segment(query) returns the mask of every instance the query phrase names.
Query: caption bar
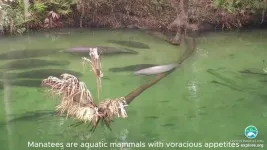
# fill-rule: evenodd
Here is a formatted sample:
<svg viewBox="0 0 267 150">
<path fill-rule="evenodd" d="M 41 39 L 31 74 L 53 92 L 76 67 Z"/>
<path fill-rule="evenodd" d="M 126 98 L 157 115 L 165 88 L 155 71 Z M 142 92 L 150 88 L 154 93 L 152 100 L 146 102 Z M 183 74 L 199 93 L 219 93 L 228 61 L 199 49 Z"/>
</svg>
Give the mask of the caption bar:
<svg viewBox="0 0 267 150">
<path fill-rule="evenodd" d="M 173 148 L 181 147 L 196 148 L 200 148 L 204 147 L 209 148 L 247 148 L 251 147 L 258 148 L 263 148 L 265 144 L 251 144 L 245 143 L 225 142 L 218 142 L 220 143 L 212 142 L 208 142 L 204 143 L 198 142 L 195 143 L 191 142 L 185 142 L 181 143 L 177 142 L 151 142 L 153 143 L 137 142 L 138 143 L 130 142 L 109 143 L 105 142 L 89 143 L 81 143 L 69 142 L 65 143 L 45 142 L 46 143 L 29 141 L 28 143 L 28 147 L 31 148 L 66 148 L 79 148 L 77 147 L 86 148 L 105 148 L 109 147 L 118 148 L 124 147 L 133 148 L 145 148 L 143 147 L 152 148 L 158 147 Z"/>
</svg>

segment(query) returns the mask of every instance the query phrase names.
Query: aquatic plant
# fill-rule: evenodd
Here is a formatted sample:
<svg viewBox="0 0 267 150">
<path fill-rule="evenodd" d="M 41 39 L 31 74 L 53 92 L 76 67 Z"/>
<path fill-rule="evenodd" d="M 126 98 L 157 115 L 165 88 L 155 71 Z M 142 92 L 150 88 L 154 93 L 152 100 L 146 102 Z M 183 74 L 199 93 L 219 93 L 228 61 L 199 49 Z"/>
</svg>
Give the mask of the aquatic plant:
<svg viewBox="0 0 267 150">
<path fill-rule="evenodd" d="M 99 55 L 96 48 L 91 48 L 89 54 L 91 59 L 83 57 L 84 63 L 89 63 L 92 71 L 95 75 L 97 80 L 98 102 L 98 107 L 95 103 L 93 97 L 91 93 L 84 82 L 80 81 L 78 78 L 73 75 L 67 73 L 63 73 L 59 78 L 51 76 L 46 79 L 42 80 L 42 85 L 49 88 L 48 92 L 49 92 L 53 95 L 61 97 L 61 103 L 56 106 L 56 111 L 61 114 L 67 113 L 67 117 L 74 117 L 80 120 L 93 126 L 92 131 L 96 128 L 99 122 L 102 121 L 108 128 L 113 119 L 113 118 L 117 116 L 123 118 L 127 118 L 127 114 L 125 108 L 127 104 L 124 97 L 113 99 L 109 98 L 103 101 L 100 101 L 99 98 L 101 86 L 101 78 L 104 76 L 100 69 L 101 65 Z"/>
</svg>

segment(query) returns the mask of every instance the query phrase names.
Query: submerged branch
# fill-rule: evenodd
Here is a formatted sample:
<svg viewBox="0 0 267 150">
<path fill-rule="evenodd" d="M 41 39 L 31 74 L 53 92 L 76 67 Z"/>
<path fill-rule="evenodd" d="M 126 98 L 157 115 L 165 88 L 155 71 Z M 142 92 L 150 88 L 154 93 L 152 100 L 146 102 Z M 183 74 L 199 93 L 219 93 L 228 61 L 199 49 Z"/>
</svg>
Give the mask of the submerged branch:
<svg viewBox="0 0 267 150">
<path fill-rule="evenodd" d="M 125 99 L 128 105 L 129 104 L 134 100 L 134 98 L 138 96 L 147 89 L 149 88 L 160 81 L 160 80 L 164 78 L 175 70 L 176 68 L 173 69 L 167 72 L 156 75 L 156 77 L 152 80 L 145 84 L 139 87 L 133 91 L 128 94 L 125 98 Z M 196 43 L 194 38 L 189 38 L 185 37 L 184 40 L 184 42 L 187 47 L 186 51 L 184 53 L 181 58 L 177 60 L 177 64 L 182 64 L 188 57 L 192 55 L 196 48 Z M 191 43 L 189 43 L 189 40 L 191 40 Z"/>
<path fill-rule="evenodd" d="M 154 79 L 147 83 L 139 87 L 133 91 L 128 94 L 125 98 L 126 101 L 128 105 L 138 96 L 147 89 L 149 88 L 158 82 L 169 74 L 176 69 L 172 69 L 172 70 L 168 72 L 162 73 L 156 76 Z"/>
</svg>

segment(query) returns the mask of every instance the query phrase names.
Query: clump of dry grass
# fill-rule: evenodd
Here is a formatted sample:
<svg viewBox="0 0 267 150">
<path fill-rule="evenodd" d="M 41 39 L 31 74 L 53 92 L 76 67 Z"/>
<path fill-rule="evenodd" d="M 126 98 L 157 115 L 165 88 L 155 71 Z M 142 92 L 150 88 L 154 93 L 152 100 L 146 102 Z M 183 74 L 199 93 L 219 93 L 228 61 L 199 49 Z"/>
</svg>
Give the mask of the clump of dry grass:
<svg viewBox="0 0 267 150">
<path fill-rule="evenodd" d="M 68 117 L 73 117 L 82 121 L 86 123 L 90 123 L 93 127 L 94 130 L 100 121 L 109 127 L 110 124 L 115 117 L 127 118 L 127 114 L 125 108 L 127 105 L 124 97 L 113 99 L 107 99 L 103 101 L 98 101 L 98 107 L 94 102 L 94 100 L 90 92 L 85 83 L 81 81 L 76 77 L 70 74 L 64 73 L 59 78 L 51 76 L 46 79 L 42 80 L 42 86 L 48 87 L 49 89 L 48 91 L 53 95 L 59 96 L 61 99 L 61 103 L 56 107 L 56 111 L 62 114 L 66 113 Z M 90 64 L 92 72 L 96 75 L 97 80 L 98 98 L 99 99 L 99 95 L 101 87 L 101 78 L 103 77 L 103 73 L 101 72 L 100 67 L 101 66 L 99 56 L 97 52 L 97 48 L 90 49 L 90 54 L 91 59 L 85 58 L 81 58 L 86 62 Z"/>
<path fill-rule="evenodd" d="M 101 70 L 100 55 L 98 54 L 97 49 L 98 48 L 91 48 L 89 54 L 89 55 L 91 58 L 91 60 L 85 57 L 82 57 L 83 61 L 84 66 L 85 65 L 88 63 L 90 64 L 91 70 L 94 74 L 96 76 L 97 82 L 97 91 L 98 99 L 98 103 L 100 103 L 100 97 L 101 83 L 101 79 L 103 76 L 103 72 L 102 74 Z"/>
</svg>

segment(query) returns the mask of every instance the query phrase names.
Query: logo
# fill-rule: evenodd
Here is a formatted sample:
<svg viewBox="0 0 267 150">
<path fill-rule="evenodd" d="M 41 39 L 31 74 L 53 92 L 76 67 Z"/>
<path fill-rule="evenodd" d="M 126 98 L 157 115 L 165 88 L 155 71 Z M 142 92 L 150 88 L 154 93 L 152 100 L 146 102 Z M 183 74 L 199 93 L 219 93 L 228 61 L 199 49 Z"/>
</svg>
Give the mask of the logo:
<svg viewBox="0 0 267 150">
<path fill-rule="evenodd" d="M 245 132 L 245 136 L 250 139 L 252 139 L 256 138 L 256 137 L 258 133 L 258 131 L 256 127 L 251 125 L 247 127 L 246 126 Z"/>
</svg>

